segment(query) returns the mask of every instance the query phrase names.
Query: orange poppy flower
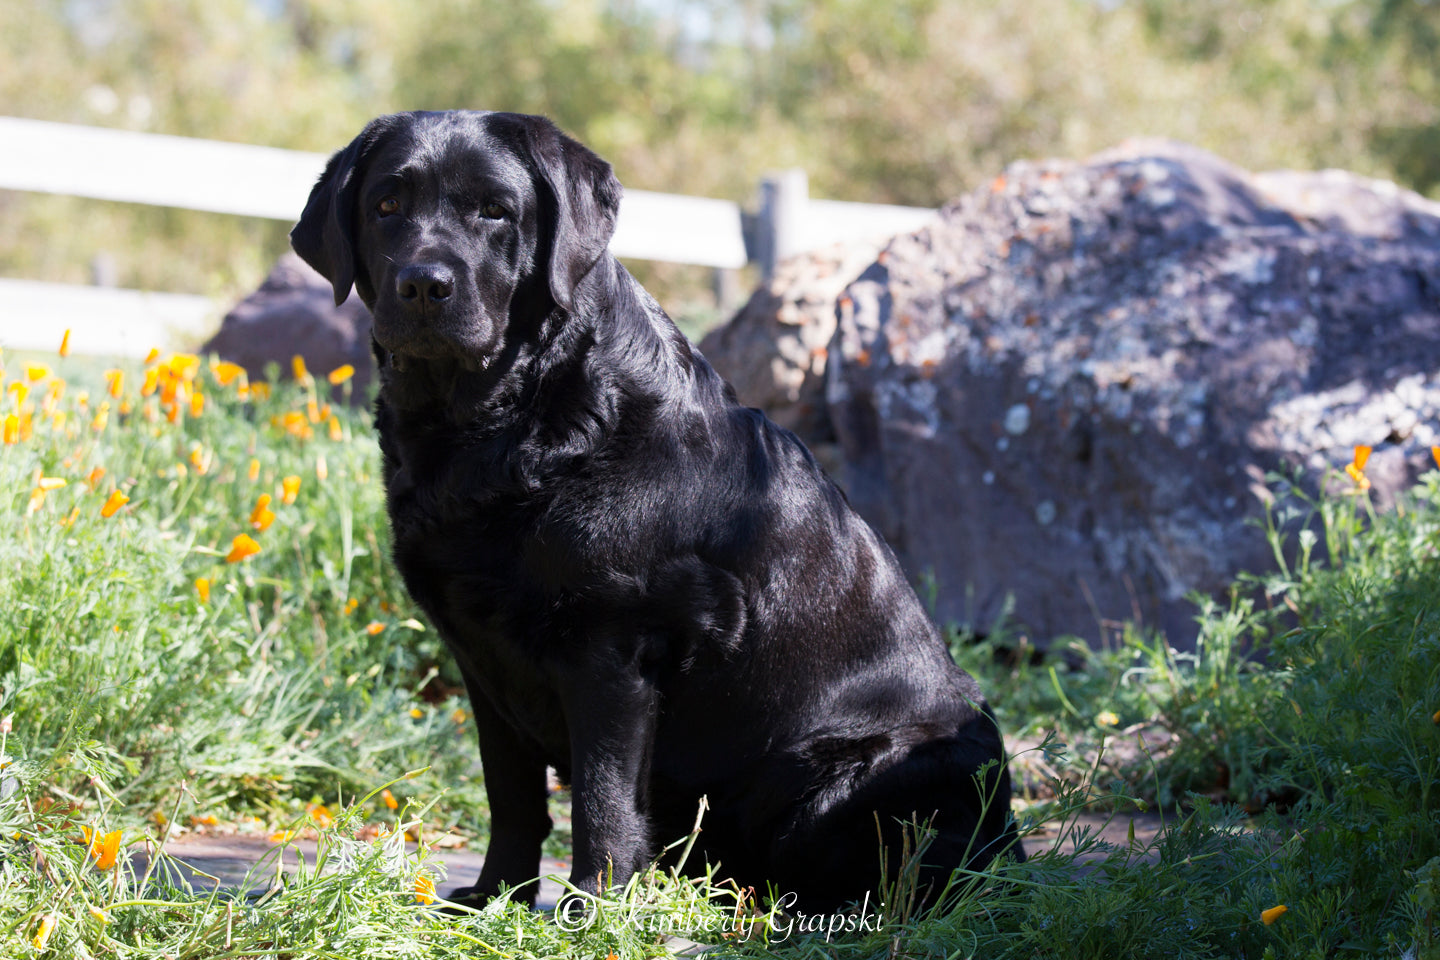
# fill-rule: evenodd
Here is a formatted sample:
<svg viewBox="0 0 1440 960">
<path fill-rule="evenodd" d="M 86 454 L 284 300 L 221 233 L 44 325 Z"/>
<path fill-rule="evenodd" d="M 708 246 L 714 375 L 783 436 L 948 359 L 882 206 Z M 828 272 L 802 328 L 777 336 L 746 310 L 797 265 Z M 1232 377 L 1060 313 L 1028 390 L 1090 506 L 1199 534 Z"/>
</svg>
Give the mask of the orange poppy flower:
<svg viewBox="0 0 1440 960">
<path fill-rule="evenodd" d="M 208 605 L 210 597 L 210 583 L 209 579 L 204 577 L 195 579 L 194 584 L 197 591 L 200 601 L 203 605 Z"/>
<path fill-rule="evenodd" d="M 275 513 L 268 508 L 272 499 L 270 494 L 260 494 L 249 520 L 251 526 L 258 530 L 263 531 L 269 527 L 275 518 Z"/>
<path fill-rule="evenodd" d="M 391 810 L 397 810 L 399 805 L 398 802 L 391 791 L 388 788 L 382 791 L 381 798 L 387 808 Z"/>
<path fill-rule="evenodd" d="M 119 509 L 129 502 L 130 498 L 117 489 L 113 491 L 101 509 L 101 515 L 105 518 L 112 518 Z"/>
<path fill-rule="evenodd" d="M 303 356 L 297 354 L 292 357 L 292 372 L 295 380 L 302 381 L 306 379 L 308 373 Z"/>
<path fill-rule="evenodd" d="M 231 549 L 225 558 L 227 563 L 236 563 L 255 555 L 261 552 L 261 548 L 257 541 L 245 534 L 238 534 L 232 541 Z"/>
<path fill-rule="evenodd" d="M 95 860 L 97 869 L 103 872 L 112 869 L 115 865 L 119 853 L 122 836 L 122 831 L 116 830 L 102 836 L 92 829 L 87 827 L 82 827 L 89 845 L 88 853 Z"/>
<path fill-rule="evenodd" d="M 71 329 L 66 328 L 64 332 L 58 353 L 61 358 L 65 358 L 69 356 L 70 352 L 70 345 Z"/>
<path fill-rule="evenodd" d="M 173 377 L 187 382 L 193 380 L 198 373 L 201 365 L 201 359 L 196 354 L 177 354 L 170 355 L 165 364 Z"/>
<path fill-rule="evenodd" d="M 334 821 L 333 816 L 325 805 L 316 803 L 307 804 L 307 812 L 316 825 L 322 828 L 327 828 L 333 825 Z"/>
<path fill-rule="evenodd" d="M 244 366 L 227 361 L 222 361 L 215 364 L 212 368 L 212 372 L 220 386 L 227 387 L 238 378 L 246 372 Z"/>
<path fill-rule="evenodd" d="M 1354 448 L 1353 461 L 1345 466 L 1345 472 L 1361 491 L 1368 490 L 1371 486 L 1371 482 L 1364 474 L 1364 468 L 1372 451 L 1370 446 L 1358 445 Z"/>
<path fill-rule="evenodd" d="M 297 475 L 290 475 L 282 479 L 282 502 L 287 505 L 293 504 L 297 498 L 301 483 L 301 478 Z"/>
<path fill-rule="evenodd" d="M 7 445 L 13 445 L 19 442 L 20 436 L 20 422 L 18 417 L 13 413 L 5 416 L 3 422 L 3 443 Z"/>
<path fill-rule="evenodd" d="M 328 382 L 332 385 L 339 385 L 347 381 L 353 377 L 355 373 L 355 368 L 350 364 L 345 364 L 329 372 L 327 376 Z"/>
<path fill-rule="evenodd" d="M 1268 909 L 1262 912 L 1261 917 L 1262 922 L 1267 926 L 1272 925 L 1284 915 L 1288 910 L 1288 906 L 1281 904 Z"/>
<path fill-rule="evenodd" d="M 291 435 L 303 440 L 307 440 L 313 437 L 313 431 L 306 415 L 297 411 L 291 411 L 280 416 L 271 418 L 272 425 L 280 427 Z"/>
</svg>

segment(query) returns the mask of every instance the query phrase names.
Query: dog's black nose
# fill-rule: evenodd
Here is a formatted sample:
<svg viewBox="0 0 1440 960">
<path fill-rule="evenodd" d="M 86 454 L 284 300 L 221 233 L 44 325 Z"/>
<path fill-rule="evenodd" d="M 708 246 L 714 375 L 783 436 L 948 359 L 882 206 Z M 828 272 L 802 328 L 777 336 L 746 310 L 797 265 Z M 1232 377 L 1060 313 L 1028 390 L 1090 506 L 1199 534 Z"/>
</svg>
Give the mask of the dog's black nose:
<svg viewBox="0 0 1440 960">
<path fill-rule="evenodd" d="M 454 290 L 454 278 L 452 273 L 445 265 L 430 263 L 422 263 L 408 266 L 400 270 L 397 276 L 397 294 L 401 300 L 421 305 L 442 303 L 450 297 Z"/>
</svg>

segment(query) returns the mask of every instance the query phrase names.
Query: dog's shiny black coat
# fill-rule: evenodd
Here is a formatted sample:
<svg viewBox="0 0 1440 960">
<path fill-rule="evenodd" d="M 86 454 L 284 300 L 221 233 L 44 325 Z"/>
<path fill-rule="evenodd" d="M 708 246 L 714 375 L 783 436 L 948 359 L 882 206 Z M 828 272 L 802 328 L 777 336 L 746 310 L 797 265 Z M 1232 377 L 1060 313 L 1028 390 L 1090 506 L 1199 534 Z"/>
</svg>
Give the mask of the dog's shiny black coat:
<svg viewBox="0 0 1440 960">
<path fill-rule="evenodd" d="M 932 818 L 938 834 L 927 855 L 932 880 L 960 864 L 982 865 L 1014 841 L 1002 741 L 975 681 L 955 665 L 887 546 L 853 511 L 797 438 L 745 406 L 607 250 L 622 193 L 609 165 L 542 118 L 500 113 L 406 113 L 377 119 L 330 161 L 291 237 L 295 250 L 333 283 L 337 304 L 355 287 L 372 312 L 381 386 L 376 412 L 397 564 L 411 593 L 432 619 L 459 663 L 473 706 L 494 823 L 475 899 L 535 878 L 548 829 L 546 765 L 573 785 L 574 884 L 593 892 L 602 876 L 620 882 L 691 828 L 701 796 L 710 799 L 698 851 L 742 883 L 796 893 L 810 910 L 858 899 L 878 882 L 880 830 L 894 855 L 901 819 Z"/>
</svg>

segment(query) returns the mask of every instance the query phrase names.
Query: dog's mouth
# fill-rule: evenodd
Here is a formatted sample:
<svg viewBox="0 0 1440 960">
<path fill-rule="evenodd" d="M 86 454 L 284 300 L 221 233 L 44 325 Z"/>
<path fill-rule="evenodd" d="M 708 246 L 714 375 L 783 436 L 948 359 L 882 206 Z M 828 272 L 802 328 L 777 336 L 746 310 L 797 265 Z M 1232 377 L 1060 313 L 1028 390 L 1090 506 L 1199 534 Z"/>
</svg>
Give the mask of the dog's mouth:
<svg viewBox="0 0 1440 960">
<path fill-rule="evenodd" d="M 397 370 L 403 370 L 407 361 L 444 361 L 458 364 L 470 369 L 483 370 L 489 365 L 499 341 L 499 327 L 485 317 L 448 311 L 430 315 L 417 316 L 411 311 L 396 308 L 382 299 L 372 309 L 374 338 L 388 356 L 390 365 Z"/>
</svg>

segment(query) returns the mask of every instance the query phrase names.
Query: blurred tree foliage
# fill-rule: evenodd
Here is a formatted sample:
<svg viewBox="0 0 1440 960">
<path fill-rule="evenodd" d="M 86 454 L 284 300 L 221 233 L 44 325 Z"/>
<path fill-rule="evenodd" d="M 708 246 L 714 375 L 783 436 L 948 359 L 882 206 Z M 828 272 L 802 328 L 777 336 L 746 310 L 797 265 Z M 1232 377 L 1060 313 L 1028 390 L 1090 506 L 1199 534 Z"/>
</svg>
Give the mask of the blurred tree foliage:
<svg viewBox="0 0 1440 960">
<path fill-rule="evenodd" d="M 1342 166 L 1434 193 L 1440 186 L 1439 3 L 1422 0 L 970 0 L 406 0 L 8 0 L 0 6 L 0 113 L 321 151 L 342 146 L 370 116 L 398 109 L 484 108 L 546 113 L 613 162 L 627 186 L 748 200 L 765 169 L 806 167 L 817 196 L 935 206 L 1022 157 L 1083 156 L 1137 133 L 1194 141 L 1250 168 Z M 0 193 L 0 275 L 84 282 L 96 254 L 112 256 L 123 286 L 233 294 L 255 284 L 285 245 L 286 224 L 59 197 Z"/>
</svg>

